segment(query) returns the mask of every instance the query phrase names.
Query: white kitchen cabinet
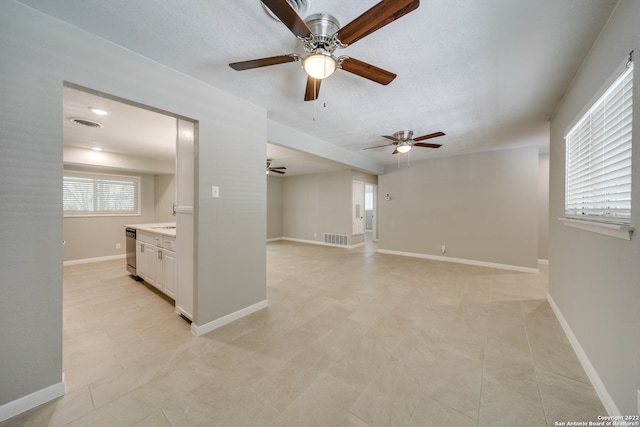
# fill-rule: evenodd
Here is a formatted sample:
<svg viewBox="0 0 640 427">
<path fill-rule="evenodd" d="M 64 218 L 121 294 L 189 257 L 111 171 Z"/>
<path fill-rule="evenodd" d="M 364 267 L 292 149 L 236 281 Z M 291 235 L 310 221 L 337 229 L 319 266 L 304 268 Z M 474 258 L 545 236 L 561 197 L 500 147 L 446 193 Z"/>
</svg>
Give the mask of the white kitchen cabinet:
<svg viewBox="0 0 640 427">
<path fill-rule="evenodd" d="M 136 275 L 142 279 L 146 273 L 146 266 L 144 250 L 144 242 L 140 240 L 136 240 Z"/>
<path fill-rule="evenodd" d="M 176 225 L 179 232 L 177 238 L 176 292 L 175 305 L 176 312 L 190 320 L 194 320 L 194 303 L 196 298 L 194 294 L 195 280 L 194 272 L 195 268 L 194 237 L 197 233 L 193 207 L 195 198 L 195 176 L 197 176 L 197 152 L 195 148 L 194 136 L 197 132 L 196 125 L 192 122 L 178 118 L 177 159 L 176 183 L 177 193 Z"/>
<path fill-rule="evenodd" d="M 144 280 L 158 289 L 162 290 L 162 286 L 160 282 L 162 276 L 161 271 L 162 266 L 160 256 L 161 258 L 161 249 L 154 245 L 146 243 L 145 246 L 145 259 L 146 275 L 144 278 Z"/>
<path fill-rule="evenodd" d="M 194 224 L 192 208 L 182 208 L 178 210 L 177 223 L 180 233 L 177 237 L 177 262 L 175 310 L 179 314 L 190 320 L 193 320 L 194 304 L 194 281 L 193 246 L 191 237 L 194 233 L 193 228 Z"/>
<path fill-rule="evenodd" d="M 175 300 L 176 290 L 176 253 L 172 251 L 162 248 L 162 288 L 163 292 Z"/>
<path fill-rule="evenodd" d="M 146 282 L 155 287 L 167 295 L 174 299 L 176 295 L 176 263 L 175 238 L 162 236 L 157 234 L 138 232 L 136 245 L 137 249 L 137 275 Z"/>
<path fill-rule="evenodd" d="M 156 246 L 150 243 L 140 242 L 136 242 L 139 249 L 137 262 L 138 266 L 136 274 L 148 283 L 161 290 L 161 286 L 158 279 L 160 278 L 161 268 L 161 262 L 159 253 L 160 249 Z"/>
</svg>

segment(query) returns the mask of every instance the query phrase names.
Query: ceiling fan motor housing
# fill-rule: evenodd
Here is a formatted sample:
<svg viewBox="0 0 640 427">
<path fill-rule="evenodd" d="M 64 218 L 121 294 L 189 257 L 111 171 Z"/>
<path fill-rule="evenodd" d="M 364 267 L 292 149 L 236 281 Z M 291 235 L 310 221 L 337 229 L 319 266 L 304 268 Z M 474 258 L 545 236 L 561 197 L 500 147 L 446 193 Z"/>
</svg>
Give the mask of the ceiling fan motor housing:
<svg viewBox="0 0 640 427">
<path fill-rule="evenodd" d="M 402 130 L 404 131 L 399 131 L 395 133 L 394 132 L 394 136 L 397 140 L 402 141 L 407 141 L 412 140 L 413 135 L 413 131 L 409 130 Z"/>
<path fill-rule="evenodd" d="M 332 53 L 337 47 L 333 38 L 333 36 L 340 28 L 339 21 L 332 15 L 324 13 L 318 13 L 311 15 L 305 19 L 305 22 L 313 34 L 310 41 L 305 43 L 305 49 L 309 51 L 313 51 L 319 48 Z"/>
</svg>

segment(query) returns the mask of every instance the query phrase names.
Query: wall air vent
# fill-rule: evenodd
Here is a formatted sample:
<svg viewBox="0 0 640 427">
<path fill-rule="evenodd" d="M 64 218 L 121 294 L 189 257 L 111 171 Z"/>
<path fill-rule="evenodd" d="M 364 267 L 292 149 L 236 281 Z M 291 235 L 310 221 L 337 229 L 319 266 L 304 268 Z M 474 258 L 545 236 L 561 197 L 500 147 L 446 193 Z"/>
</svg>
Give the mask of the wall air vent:
<svg viewBox="0 0 640 427">
<path fill-rule="evenodd" d="M 103 125 L 97 122 L 85 119 L 77 118 L 69 118 L 69 121 L 76 124 L 87 127 L 96 128 L 101 128 L 104 126 Z"/>
<path fill-rule="evenodd" d="M 327 233 L 323 233 L 324 239 L 324 243 L 327 244 L 331 245 L 348 246 L 348 236 L 346 235 L 342 235 Z"/>
</svg>

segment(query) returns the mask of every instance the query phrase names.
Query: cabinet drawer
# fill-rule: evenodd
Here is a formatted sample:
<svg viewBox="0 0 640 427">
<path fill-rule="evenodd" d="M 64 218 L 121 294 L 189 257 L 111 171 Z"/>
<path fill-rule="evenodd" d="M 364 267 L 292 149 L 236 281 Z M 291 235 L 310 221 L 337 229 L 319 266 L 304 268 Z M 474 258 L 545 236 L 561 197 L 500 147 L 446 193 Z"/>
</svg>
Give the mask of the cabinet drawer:
<svg viewBox="0 0 640 427">
<path fill-rule="evenodd" d="M 137 234 L 136 239 L 139 241 L 146 243 L 152 244 L 157 246 L 160 247 L 162 243 L 162 238 L 158 235 L 138 231 Z"/>
<path fill-rule="evenodd" d="M 166 237 L 162 239 L 162 248 L 172 251 L 176 252 L 176 243 L 175 238 L 166 238 Z"/>
</svg>

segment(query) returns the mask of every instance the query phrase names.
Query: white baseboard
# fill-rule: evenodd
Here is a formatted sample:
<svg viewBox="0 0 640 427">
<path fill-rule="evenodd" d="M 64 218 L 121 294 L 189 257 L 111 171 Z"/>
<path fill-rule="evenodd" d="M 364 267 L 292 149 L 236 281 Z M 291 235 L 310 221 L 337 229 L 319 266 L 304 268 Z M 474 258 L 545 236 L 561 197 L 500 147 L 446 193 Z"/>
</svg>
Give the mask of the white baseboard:
<svg viewBox="0 0 640 427">
<path fill-rule="evenodd" d="M 117 255 L 91 258 L 75 260 L 64 261 L 62 266 L 66 266 L 82 264 L 97 262 L 107 261 L 121 259 L 126 259 L 126 254 L 121 254 Z"/>
<path fill-rule="evenodd" d="M 457 263 L 491 268 L 514 271 L 528 273 L 537 273 L 540 271 L 536 268 L 533 268 L 518 266 L 495 263 L 464 259 L 415 253 L 378 249 L 379 253 L 411 257 L 441 261 Z"/>
<path fill-rule="evenodd" d="M 199 326 L 194 323 L 191 323 L 191 332 L 196 336 L 200 336 L 241 318 L 258 311 L 268 307 L 267 299 L 262 301 L 215 320 Z"/>
<path fill-rule="evenodd" d="M 285 237 L 283 237 L 276 239 L 279 240 L 292 241 L 294 242 L 310 244 L 325 246 L 342 248 L 351 249 L 359 247 L 364 245 L 366 243 L 360 243 L 353 245 L 340 245 L 327 243 L 319 241 L 301 239 Z"/>
<path fill-rule="evenodd" d="M 15 400 L 0 406 L 0 422 L 4 421 L 31 409 L 55 399 L 64 395 L 66 390 L 63 373 L 62 381 Z"/>
<path fill-rule="evenodd" d="M 597 373 L 570 327 L 567 321 L 562 314 L 559 308 L 554 301 L 550 294 L 547 294 L 547 299 L 554 313 L 558 319 L 565 333 L 594 388 L 609 416 L 618 416 L 622 415 L 615 404 L 602 381 Z"/>
</svg>

